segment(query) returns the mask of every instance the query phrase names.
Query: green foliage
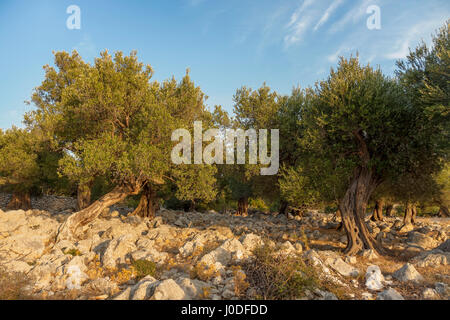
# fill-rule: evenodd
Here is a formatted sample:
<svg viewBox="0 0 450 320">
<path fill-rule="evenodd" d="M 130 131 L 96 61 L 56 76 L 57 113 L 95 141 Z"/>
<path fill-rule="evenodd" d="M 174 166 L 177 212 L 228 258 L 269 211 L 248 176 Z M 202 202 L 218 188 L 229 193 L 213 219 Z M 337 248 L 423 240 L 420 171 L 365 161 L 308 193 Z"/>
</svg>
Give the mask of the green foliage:
<svg viewBox="0 0 450 320">
<path fill-rule="evenodd" d="M 127 186 L 138 191 L 147 182 L 156 186 L 175 181 L 178 188 L 177 195 L 182 199 L 214 199 L 214 181 L 215 167 L 194 166 L 183 171 L 171 164 L 170 155 L 172 146 L 171 133 L 178 128 L 192 128 L 195 120 L 211 121 L 212 116 L 204 107 L 205 96 L 197 86 L 191 81 L 188 73 L 179 83 L 173 78 L 162 83 L 150 81 L 153 73 L 152 68 L 138 61 L 136 51 L 125 57 L 120 51 L 111 56 L 105 50 L 92 66 L 83 62 L 77 51 L 70 55 L 64 52 L 55 53 L 55 68 L 46 66 L 46 78 L 31 98 L 38 110 L 26 114 L 26 123 L 31 127 L 45 128 L 52 135 L 52 143 L 64 151 L 64 156 L 59 162 L 60 174 L 81 185 L 91 185 L 97 177 L 102 177 L 110 181 L 112 185 Z"/>
<path fill-rule="evenodd" d="M 133 267 L 136 273 L 137 278 L 139 279 L 143 278 L 148 275 L 155 277 L 157 276 L 157 267 L 155 263 L 151 261 L 140 259 L 142 260 L 137 260 L 132 263 L 132 267 Z"/>
</svg>

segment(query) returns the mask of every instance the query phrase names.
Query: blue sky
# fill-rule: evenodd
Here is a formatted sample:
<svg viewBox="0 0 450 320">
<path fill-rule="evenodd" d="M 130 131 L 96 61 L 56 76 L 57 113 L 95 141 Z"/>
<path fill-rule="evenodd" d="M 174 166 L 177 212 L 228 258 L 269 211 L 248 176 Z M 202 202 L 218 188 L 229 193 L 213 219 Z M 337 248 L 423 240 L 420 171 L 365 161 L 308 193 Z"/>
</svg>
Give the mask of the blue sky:
<svg viewBox="0 0 450 320">
<path fill-rule="evenodd" d="M 386 74 L 392 74 L 395 67 L 395 60 L 403 57 L 422 39 L 429 43 L 433 32 L 450 18 L 450 2 L 446 0 L 284 0 L 280 1 L 264 0 L 188 0 L 158 1 L 130 0 L 126 1 L 110 0 L 85 1 L 81 0 L 0 0 L 0 93 L 0 128 L 7 128 L 14 124 L 20 126 L 23 113 L 31 108 L 23 102 L 29 100 L 33 89 L 43 80 L 43 65 L 53 63 L 52 51 L 76 50 L 90 63 L 103 50 L 129 52 L 135 48 L 141 61 L 154 67 L 156 80 L 163 80 L 174 76 L 179 79 L 184 75 L 186 68 L 190 68 L 192 78 L 210 98 L 206 102 L 210 107 L 219 104 L 231 112 L 233 94 L 242 84 L 257 89 L 264 81 L 279 93 L 288 94 L 296 84 L 304 87 L 326 77 L 330 67 L 335 66 L 339 55 L 347 56 L 358 51 L 362 62 L 380 66 Z M 67 15 L 66 10 L 69 5 L 78 5 L 81 10 L 81 30 L 69 30 L 66 26 Z M 370 5 L 378 5 L 381 10 L 381 30 L 369 30 L 365 23 L 370 16 L 366 11 Z"/>
</svg>

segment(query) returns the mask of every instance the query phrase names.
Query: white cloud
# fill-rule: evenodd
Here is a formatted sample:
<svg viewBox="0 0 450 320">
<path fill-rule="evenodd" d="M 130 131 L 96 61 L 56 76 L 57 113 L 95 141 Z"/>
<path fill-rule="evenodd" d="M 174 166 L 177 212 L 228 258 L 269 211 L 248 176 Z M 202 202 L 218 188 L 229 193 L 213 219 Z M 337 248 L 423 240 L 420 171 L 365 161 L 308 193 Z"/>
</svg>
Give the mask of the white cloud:
<svg viewBox="0 0 450 320">
<path fill-rule="evenodd" d="M 304 0 L 301 6 L 298 7 L 291 16 L 290 21 L 287 26 L 288 28 L 295 24 L 302 13 L 314 3 L 314 0 Z"/>
<path fill-rule="evenodd" d="M 322 25 L 326 23 L 335 10 L 345 1 L 343 0 L 336 0 L 332 2 L 332 3 L 326 10 L 322 16 L 317 24 L 315 25 L 314 30 L 315 31 L 319 29 Z"/>
<path fill-rule="evenodd" d="M 304 18 L 297 22 L 289 29 L 291 29 L 289 33 L 284 38 L 284 42 L 286 47 L 288 47 L 292 45 L 301 41 L 306 31 L 310 25 L 312 20 L 311 16 L 305 16 Z"/>
</svg>

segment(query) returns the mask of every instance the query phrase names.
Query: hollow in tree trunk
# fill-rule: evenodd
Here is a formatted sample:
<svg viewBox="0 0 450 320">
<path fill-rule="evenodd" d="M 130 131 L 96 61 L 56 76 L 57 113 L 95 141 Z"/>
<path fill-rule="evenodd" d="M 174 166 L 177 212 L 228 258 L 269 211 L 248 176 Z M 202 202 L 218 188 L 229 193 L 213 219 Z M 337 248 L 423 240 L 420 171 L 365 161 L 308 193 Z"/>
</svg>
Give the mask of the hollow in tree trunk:
<svg viewBox="0 0 450 320">
<path fill-rule="evenodd" d="M 248 199 L 247 197 L 243 197 L 238 200 L 238 208 L 237 213 L 238 215 L 247 216 L 248 212 Z"/>
<path fill-rule="evenodd" d="M 88 207 L 91 203 L 91 186 L 87 184 L 80 184 L 79 186 L 78 184 L 77 197 L 77 210 L 80 211 Z"/>
<path fill-rule="evenodd" d="M 69 240 L 75 238 L 77 229 L 93 221 L 108 207 L 124 200 L 128 196 L 137 194 L 141 191 L 139 187 L 122 186 L 117 186 L 111 191 L 96 201 L 86 208 L 69 216 L 65 222 L 59 228 L 57 236 L 57 240 L 67 239 Z"/>
<path fill-rule="evenodd" d="M 392 204 L 388 204 L 386 207 L 386 215 L 387 217 L 391 217 L 392 215 L 393 210 L 393 206 Z"/>
<path fill-rule="evenodd" d="M 439 211 L 439 216 L 442 217 L 450 217 L 450 213 L 448 207 L 444 205 L 441 205 Z"/>
<path fill-rule="evenodd" d="M 282 200 L 280 201 L 279 214 L 283 214 L 288 215 L 287 209 L 288 207 L 288 203 L 286 201 Z"/>
<path fill-rule="evenodd" d="M 11 210 L 30 210 L 32 209 L 31 202 L 31 198 L 29 193 L 27 192 L 14 192 L 10 201 L 7 205 L 6 209 Z"/>
<path fill-rule="evenodd" d="M 149 185 L 145 185 L 142 192 L 140 201 L 138 206 L 131 215 L 136 215 L 142 217 L 150 218 L 154 218 L 157 207 L 157 199 L 156 192 L 153 187 Z"/>
<path fill-rule="evenodd" d="M 376 200 L 375 206 L 373 214 L 371 218 L 372 221 L 383 221 L 383 208 L 384 204 L 383 200 L 379 199 L 381 200 Z"/>
<path fill-rule="evenodd" d="M 339 208 L 342 215 L 342 221 L 347 235 L 348 243 L 344 252 L 349 255 L 356 254 L 361 251 L 367 249 L 371 249 L 380 254 L 384 254 L 385 252 L 380 243 L 377 242 L 370 234 L 365 223 L 364 218 L 369 198 L 371 194 L 377 185 L 372 176 L 371 171 L 364 167 L 360 167 L 356 169 L 349 187 L 339 205 Z"/>
<path fill-rule="evenodd" d="M 416 221 L 415 220 L 417 214 L 417 210 L 416 205 L 414 205 L 408 202 L 406 205 L 404 219 L 404 225 L 415 224 Z"/>
</svg>

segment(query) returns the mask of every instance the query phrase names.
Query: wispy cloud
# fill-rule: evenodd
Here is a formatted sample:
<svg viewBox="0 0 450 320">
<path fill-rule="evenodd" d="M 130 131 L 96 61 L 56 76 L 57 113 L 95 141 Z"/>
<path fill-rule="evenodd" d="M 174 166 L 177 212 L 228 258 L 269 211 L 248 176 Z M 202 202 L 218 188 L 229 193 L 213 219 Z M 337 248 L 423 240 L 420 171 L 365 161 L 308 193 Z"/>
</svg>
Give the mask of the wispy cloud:
<svg viewBox="0 0 450 320">
<path fill-rule="evenodd" d="M 301 20 L 297 21 L 293 26 L 292 25 L 289 32 L 284 38 L 284 42 L 286 47 L 288 47 L 292 45 L 301 41 L 304 35 L 311 24 L 312 18 L 309 16 L 304 16 Z"/>
<path fill-rule="evenodd" d="M 297 21 L 300 15 L 308 8 L 314 3 L 314 0 L 304 0 L 302 4 L 297 8 L 291 16 L 290 21 L 287 26 L 288 28 L 294 25 Z"/>
<path fill-rule="evenodd" d="M 367 8 L 371 5 L 377 2 L 378 1 L 370 0 L 363 0 L 360 4 L 355 6 L 355 7 L 346 13 L 341 19 L 334 23 L 328 31 L 333 34 L 343 29 L 347 24 L 351 22 L 354 23 L 358 21 L 363 18 L 366 13 Z"/>
<path fill-rule="evenodd" d="M 337 1 L 333 1 L 332 3 L 326 10 L 314 28 L 314 31 L 317 31 L 322 25 L 326 23 L 335 10 L 345 1 L 343 0 L 335 0 Z"/>
</svg>

